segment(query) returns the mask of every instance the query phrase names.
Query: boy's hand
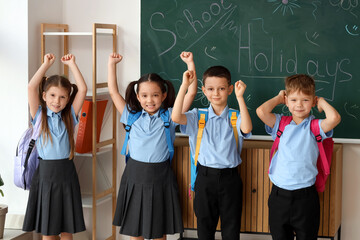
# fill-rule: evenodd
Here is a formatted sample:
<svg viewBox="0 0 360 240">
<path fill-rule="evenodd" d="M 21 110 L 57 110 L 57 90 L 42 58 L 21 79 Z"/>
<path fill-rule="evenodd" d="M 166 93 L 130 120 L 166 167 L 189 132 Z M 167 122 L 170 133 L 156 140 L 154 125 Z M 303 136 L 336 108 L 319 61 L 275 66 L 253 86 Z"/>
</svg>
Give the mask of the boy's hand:
<svg viewBox="0 0 360 240">
<path fill-rule="evenodd" d="M 51 53 L 47 53 L 44 57 L 44 63 L 50 66 L 51 65 L 54 63 L 55 59 L 55 55 Z"/>
<path fill-rule="evenodd" d="M 325 99 L 322 97 L 317 97 L 317 107 L 319 112 L 321 113 L 323 110 L 323 106 L 322 108 L 324 101 L 325 103 Z"/>
<path fill-rule="evenodd" d="M 66 65 L 70 65 L 69 66 L 73 64 L 75 64 L 75 56 L 71 54 L 66 54 L 68 55 L 64 55 L 61 59 L 62 63 Z"/>
<path fill-rule="evenodd" d="M 190 86 L 191 84 L 195 79 L 195 75 L 194 71 L 188 70 L 184 72 L 183 75 L 183 80 L 182 84 L 186 85 L 186 87 Z"/>
<path fill-rule="evenodd" d="M 236 82 L 235 85 L 235 94 L 237 98 L 243 97 L 243 95 L 247 86 L 246 85 L 243 81 L 240 80 Z"/>
<path fill-rule="evenodd" d="M 180 54 L 180 58 L 187 64 L 188 64 L 192 62 L 193 62 L 193 56 L 192 52 L 183 52 Z"/>
<path fill-rule="evenodd" d="M 278 94 L 279 100 L 280 98 L 280 103 L 278 104 L 285 104 L 286 102 L 285 101 L 286 91 L 285 90 L 281 90 Z"/>
<path fill-rule="evenodd" d="M 123 58 L 122 55 L 121 55 L 117 53 L 113 53 L 109 55 L 108 64 L 115 64 L 119 63 L 122 59 Z"/>
</svg>

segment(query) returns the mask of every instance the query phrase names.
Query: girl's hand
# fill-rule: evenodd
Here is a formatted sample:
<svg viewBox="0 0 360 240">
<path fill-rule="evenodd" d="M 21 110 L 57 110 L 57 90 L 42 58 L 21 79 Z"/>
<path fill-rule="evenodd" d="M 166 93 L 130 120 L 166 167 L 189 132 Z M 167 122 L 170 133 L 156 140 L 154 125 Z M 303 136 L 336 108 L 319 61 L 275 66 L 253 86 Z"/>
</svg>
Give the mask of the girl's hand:
<svg viewBox="0 0 360 240">
<path fill-rule="evenodd" d="M 121 55 L 117 53 L 112 53 L 109 55 L 108 64 L 115 64 L 119 63 L 122 59 L 123 58 L 122 55 Z"/>
<path fill-rule="evenodd" d="M 243 95 L 247 86 L 246 85 L 243 81 L 240 80 L 236 82 L 235 85 L 235 94 L 237 98 L 243 97 Z"/>
<path fill-rule="evenodd" d="M 278 98 L 280 99 L 280 103 L 278 104 L 285 104 L 286 102 L 285 101 L 286 91 L 284 90 L 280 90 L 280 92 L 278 94 Z"/>
<path fill-rule="evenodd" d="M 54 63 L 55 59 L 55 55 L 51 53 L 47 53 L 44 57 L 44 64 L 46 64 L 50 66 Z"/>
<path fill-rule="evenodd" d="M 188 64 L 192 62 L 193 62 L 193 56 L 192 52 L 183 52 L 180 54 L 180 58 L 187 64 Z"/>
<path fill-rule="evenodd" d="M 75 56 L 71 54 L 66 54 L 68 55 L 64 55 L 61 59 L 62 63 L 66 65 L 70 65 L 69 66 L 72 64 L 75 64 Z"/>
<path fill-rule="evenodd" d="M 322 105 L 325 101 L 325 99 L 323 97 L 317 97 L 317 104 L 316 102 L 318 110 L 320 113 L 324 110 L 323 109 Z"/>
<path fill-rule="evenodd" d="M 183 80 L 182 84 L 185 84 L 187 87 L 191 85 L 191 84 L 195 79 L 195 75 L 194 71 L 188 70 L 184 72 L 183 75 Z"/>
</svg>

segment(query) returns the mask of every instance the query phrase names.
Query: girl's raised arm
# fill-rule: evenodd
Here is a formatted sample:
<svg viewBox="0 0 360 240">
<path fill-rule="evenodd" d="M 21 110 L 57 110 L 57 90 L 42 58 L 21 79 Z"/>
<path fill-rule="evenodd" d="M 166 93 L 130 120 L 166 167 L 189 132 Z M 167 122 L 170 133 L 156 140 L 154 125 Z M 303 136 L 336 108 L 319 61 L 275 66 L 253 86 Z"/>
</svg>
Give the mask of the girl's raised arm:
<svg viewBox="0 0 360 240">
<path fill-rule="evenodd" d="M 28 85 L 28 100 L 31 117 L 34 118 L 35 116 L 40 103 L 39 94 L 39 84 L 41 84 L 42 80 L 45 75 L 46 71 L 51 67 L 55 60 L 55 56 L 53 54 L 49 53 L 44 56 L 44 62 L 37 71 L 31 79 Z"/>
<path fill-rule="evenodd" d="M 194 72 L 188 70 L 183 73 L 183 80 L 178 92 L 174 105 L 171 117 L 173 122 L 183 125 L 187 125 L 187 118 L 183 111 L 182 111 L 184 108 L 184 104 L 185 94 L 191 84 L 195 81 L 197 81 L 196 77 Z"/>
<path fill-rule="evenodd" d="M 182 108 L 182 113 L 183 113 L 187 112 L 190 108 L 193 101 L 197 93 L 197 79 L 195 66 L 192 52 L 182 52 L 180 55 L 180 57 L 187 65 L 188 70 L 191 71 L 194 76 L 192 77 L 195 79 L 188 88 L 184 100 Z"/>
<path fill-rule="evenodd" d="M 75 97 L 72 106 L 73 104 L 74 111 L 77 116 L 82 107 L 87 91 L 87 87 L 83 77 L 76 63 L 75 62 L 75 56 L 71 54 L 67 54 L 61 58 L 62 63 L 69 66 L 70 69 L 74 76 L 78 91 Z"/>
<path fill-rule="evenodd" d="M 122 56 L 120 54 L 116 53 L 112 53 L 109 57 L 108 64 L 108 87 L 110 95 L 118 111 L 122 114 L 123 111 L 126 104 L 124 99 L 120 94 L 118 90 L 116 72 L 116 64 L 120 62 L 122 60 Z"/>
</svg>

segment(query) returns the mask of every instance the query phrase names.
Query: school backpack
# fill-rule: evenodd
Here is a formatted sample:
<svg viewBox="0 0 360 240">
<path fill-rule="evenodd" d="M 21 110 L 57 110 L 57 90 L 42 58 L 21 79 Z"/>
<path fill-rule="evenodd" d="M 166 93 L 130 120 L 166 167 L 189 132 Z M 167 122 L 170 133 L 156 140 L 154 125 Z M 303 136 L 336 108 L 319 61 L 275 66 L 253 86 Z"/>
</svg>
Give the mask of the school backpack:
<svg viewBox="0 0 360 240">
<path fill-rule="evenodd" d="M 190 188 L 193 192 L 194 190 L 194 186 L 198 171 L 197 163 L 198 159 L 203 132 L 205 125 L 208 119 L 208 109 L 198 109 L 198 119 L 199 117 L 198 125 L 198 129 L 196 145 L 195 153 L 194 158 L 192 153 L 190 151 L 190 165 L 191 179 Z M 229 109 L 229 116 L 228 114 L 233 129 L 234 135 L 236 142 L 236 146 L 238 146 L 238 135 L 236 127 L 237 118 L 239 114 L 239 111 L 234 109 Z M 190 192 L 188 196 L 191 196 Z"/>
<path fill-rule="evenodd" d="M 35 123 L 34 127 L 30 126 L 23 134 L 19 141 L 16 149 L 16 153 L 14 159 L 14 183 L 16 186 L 25 190 L 29 190 L 30 188 L 33 175 L 37 168 L 39 163 L 38 154 L 35 143 L 39 135 L 41 122 L 41 116 L 39 115 Z"/>
<path fill-rule="evenodd" d="M 317 164 L 318 174 L 316 178 L 315 186 L 318 192 L 324 192 L 325 188 L 326 181 L 330 172 L 330 168 L 333 150 L 333 146 L 334 142 L 332 138 L 328 138 L 323 141 L 320 134 L 319 123 L 319 119 L 312 119 L 310 125 L 310 130 L 314 135 L 316 139 L 319 151 L 319 155 L 317 160 Z M 273 154 L 278 147 L 281 136 L 285 128 L 292 120 L 292 116 L 282 116 L 280 121 L 276 139 L 275 139 L 271 149 L 269 167 L 270 165 Z"/>
<path fill-rule="evenodd" d="M 174 154 L 174 148 L 171 137 L 170 128 L 170 123 L 169 118 L 170 120 L 169 112 L 168 110 L 160 109 L 160 116 L 161 118 L 164 123 L 166 139 L 170 155 L 170 164 Z M 140 111 L 138 112 L 129 112 L 129 114 L 125 128 L 126 133 L 125 138 L 121 152 L 121 154 L 126 156 L 126 163 L 130 156 L 130 152 L 126 153 L 130 130 L 131 130 L 131 126 L 140 116 L 142 112 Z"/>
</svg>

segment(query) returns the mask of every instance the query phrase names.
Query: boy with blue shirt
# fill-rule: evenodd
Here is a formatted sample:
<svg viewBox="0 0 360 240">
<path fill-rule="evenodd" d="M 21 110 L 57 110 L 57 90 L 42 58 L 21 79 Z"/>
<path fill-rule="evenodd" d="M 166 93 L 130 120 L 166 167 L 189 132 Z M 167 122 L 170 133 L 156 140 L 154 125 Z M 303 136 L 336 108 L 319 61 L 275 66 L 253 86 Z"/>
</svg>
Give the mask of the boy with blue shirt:
<svg viewBox="0 0 360 240">
<path fill-rule="evenodd" d="M 320 135 L 325 139 L 332 136 L 334 127 L 339 124 L 341 118 L 337 111 L 323 98 L 315 96 L 315 83 L 313 78 L 304 74 L 299 74 L 290 76 L 285 79 L 285 91 L 281 90 L 278 95 L 262 104 L 256 111 L 258 116 L 265 124 L 266 131 L 271 135 L 274 140 L 277 136 L 277 132 L 282 115 L 272 113 L 272 111 L 278 104 L 286 104 L 292 116 L 292 121 L 285 128 L 279 142 L 278 150 L 274 155 L 271 162 L 269 170 L 269 177 L 273 184 L 272 190 L 268 200 L 270 232 L 274 240 L 293 240 L 295 232 L 297 240 L 316 240 L 320 221 L 320 214 L 319 197 L 315 187 L 316 174 L 318 174 L 317 167 L 317 160 L 319 152 L 315 137 L 310 129 L 310 124 L 314 116 L 310 115 L 312 107 L 317 106 L 319 112 L 325 111 L 326 118 L 319 121 Z"/>
<path fill-rule="evenodd" d="M 243 96 L 246 86 L 242 81 L 235 82 L 235 92 L 240 110 L 240 114 L 237 120 L 236 129 L 239 137 L 237 147 L 232 126 L 228 117 L 229 109 L 227 102 L 228 97 L 232 92 L 234 87 L 231 83 L 231 76 L 229 70 L 222 66 L 215 66 L 207 69 L 203 75 L 203 82 L 202 91 L 211 104 L 208 110 L 208 118 L 204 129 L 198 157 L 198 173 L 195 184 L 194 210 L 197 218 L 197 223 L 198 239 L 203 240 L 209 240 L 214 239 L 217 224 L 220 216 L 221 221 L 222 239 L 226 240 L 240 239 L 240 233 L 242 202 L 242 182 L 237 168 L 241 161 L 240 155 L 244 138 L 248 138 L 251 136 L 252 124 Z M 181 111 L 186 91 L 193 81 L 197 81 L 193 76 L 192 71 L 186 71 L 183 76 L 183 81 L 178 93 L 174 106 L 172 114 L 172 120 L 177 123 L 181 124 L 180 128 L 182 132 L 188 135 L 192 154 L 194 155 L 199 125 L 198 109 L 194 109 L 183 114 Z"/>
</svg>

